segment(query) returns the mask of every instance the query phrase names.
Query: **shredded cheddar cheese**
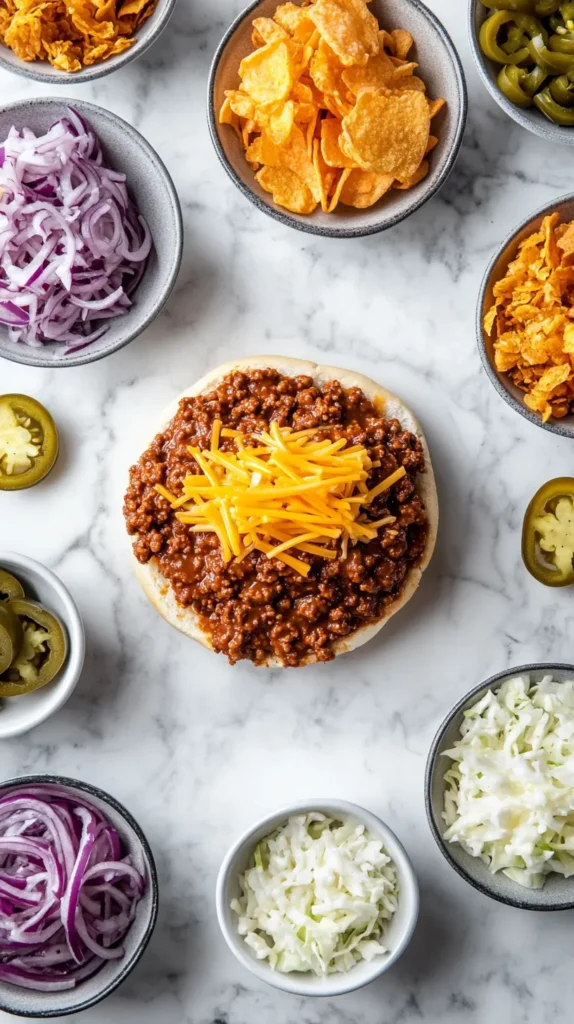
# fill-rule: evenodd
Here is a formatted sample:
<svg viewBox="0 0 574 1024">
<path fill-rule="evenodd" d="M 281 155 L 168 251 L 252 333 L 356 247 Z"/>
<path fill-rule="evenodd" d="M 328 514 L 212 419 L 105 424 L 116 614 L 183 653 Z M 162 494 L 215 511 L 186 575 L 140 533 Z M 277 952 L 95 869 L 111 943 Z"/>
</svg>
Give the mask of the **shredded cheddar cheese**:
<svg viewBox="0 0 574 1024">
<path fill-rule="evenodd" d="M 374 521 L 365 518 L 364 509 L 377 497 L 406 474 L 402 466 L 370 490 L 366 481 L 375 466 L 363 445 L 348 445 L 346 439 L 317 441 L 318 428 L 295 431 L 272 422 L 268 430 L 249 436 L 226 427 L 217 419 L 213 426 L 209 451 L 188 446 L 200 472 L 186 475 L 182 493 L 178 497 L 158 483 L 155 490 L 169 502 L 181 522 L 189 525 L 192 532 L 212 532 L 217 535 L 225 563 L 234 558 L 240 561 L 254 549 L 265 553 L 269 559 L 276 558 L 306 577 L 310 570 L 310 564 L 297 556 L 299 551 L 332 560 L 337 557 L 336 543 L 346 558 L 349 546 L 375 539 L 379 528 L 395 521 L 393 515 Z M 219 444 L 222 438 L 233 439 L 236 451 L 220 451 Z"/>
</svg>

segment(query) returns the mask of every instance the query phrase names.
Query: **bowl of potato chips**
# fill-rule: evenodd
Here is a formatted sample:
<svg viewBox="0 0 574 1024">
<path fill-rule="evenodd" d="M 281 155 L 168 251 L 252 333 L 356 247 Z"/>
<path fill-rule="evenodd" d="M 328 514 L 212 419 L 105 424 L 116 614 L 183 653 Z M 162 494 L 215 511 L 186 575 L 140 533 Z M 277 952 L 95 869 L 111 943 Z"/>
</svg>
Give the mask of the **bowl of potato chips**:
<svg viewBox="0 0 574 1024">
<path fill-rule="evenodd" d="M 567 195 L 546 204 L 515 228 L 492 257 L 484 276 L 478 299 L 476 322 L 478 347 L 487 375 L 502 398 L 531 423 L 558 434 L 574 438 L 574 195 Z"/>
<path fill-rule="evenodd" d="M 208 91 L 208 120 L 213 143 L 221 163 L 239 190 L 264 213 L 299 230 L 331 237 L 356 237 L 382 231 L 409 216 L 440 189 L 452 169 L 462 140 L 467 108 L 466 88 L 461 64 L 450 38 L 437 18 L 418 0 L 302 0 L 298 3 L 260 0 L 249 5 L 228 29 L 218 48 L 211 67 Z"/>
<path fill-rule="evenodd" d="M 157 39 L 166 25 L 175 6 L 175 0 L 110 0 L 103 5 L 95 0 L 66 0 L 65 4 L 35 0 L 1 0 L 0 5 L 0 68 L 43 82 L 58 85 L 91 81 L 120 68 L 145 52 Z"/>
</svg>

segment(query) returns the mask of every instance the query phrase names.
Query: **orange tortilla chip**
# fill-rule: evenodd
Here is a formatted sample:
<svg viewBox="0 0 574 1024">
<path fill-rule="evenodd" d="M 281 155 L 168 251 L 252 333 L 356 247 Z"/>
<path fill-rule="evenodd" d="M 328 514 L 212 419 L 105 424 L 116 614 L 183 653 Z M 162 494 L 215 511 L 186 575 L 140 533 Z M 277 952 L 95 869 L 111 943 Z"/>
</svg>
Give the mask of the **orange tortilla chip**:
<svg viewBox="0 0 574 1024">
<path fill-rule="evenodd" d="M 133 34 L 141 23 L 153 14 L 157 0 L 126 0 L 122 3 L 117 0 L 66 0 L 65 4 L 57 0 L 0 0 L 0 41 L 10 48 L 19 58 L 28 62 L 38 60 L 47 61 L 60 70 L 71 73 L 127 50 L 134 43 Z"/>
<path fill-rule="evenodd" d="M 294 213 L 305 214 L 312 213 L 316 207 L 317 203 L 307 185 L 292 171 L 284 167 L 263 167 L 256 175 L 256 179 L 263 189 L 271 193 L 275 202 Z"/>
<path fill-rule="evenodd" d="M 429 106 L 424 95 L 417 92 L 386 92 L 366 90 L 359 94 L 353 112 L 343 119 L 340 145 L 345 154 L 356 161 L 357 165 L 363 169 L 383 174 L 391 174 L 402 182 L 408 181 L 415 174 L 424 156 L 430 132 Z"/>
<path fill-rule="evenodd" d="M 373 205 L 393 186 L 394 179 L 392 175 L 385 175 L 357 169 L 353 169 L 344 184 L 340 194 L 340 200 L 343 204 L 359 208 L 367 208 Z"/>
</svg>

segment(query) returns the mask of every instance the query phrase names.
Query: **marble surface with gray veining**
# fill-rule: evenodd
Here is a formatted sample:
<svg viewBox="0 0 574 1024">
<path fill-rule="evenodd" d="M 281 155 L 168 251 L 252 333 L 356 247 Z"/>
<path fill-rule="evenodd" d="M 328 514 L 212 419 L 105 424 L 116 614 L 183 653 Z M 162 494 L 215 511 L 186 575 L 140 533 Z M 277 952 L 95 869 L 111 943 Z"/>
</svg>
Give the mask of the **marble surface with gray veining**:
<svg viewBox="0 0 574 1024">
<path fill-rule="evenodd" d="M 211 54 L 241 3 L 237 0 L 181 0 L 162 38 L 142 59 L 96 84 L 55 89 L 0 72 L 0 98 L 73 94 L 111 108 L 141 130 L 167 162 L 181 196 L 187 233 L 181 277 L 168 307 L 144 336 L 113 357 L 83 368 L 40 371 L 1 361 L 0 390 L 33 393 L 49 407 L 61 428 L 62 454 L 50 479 L 34 490 L 0 498 L 0 544 L 41 559 L 60 575 L 78 602 L 88 635 L 87 667 L 67 707 L 38 729 L 0 747 L 0 777 L 50 770 L 92 781 L 115 794 L 137 816 L 155 849 L 161 885 L 161 913 L 148 953 L 120 991 L 81 1018 L 95 1024 L 568 1024 L 572 1014 L 572 913 L 534 915 L 498 906 L 470 888 L 442 859 L 427 828 L 423 799 L 424 759 L 434 732 L 449 707 L 472 685 L 499 669 L 533 660 L 574 660 L 571 643 L 574 591 L 546 591 L 526 575 L 520 557 L 520 524 L 527 501 L 545 478 L 572 473 L 572 443 L 529 425 L 502 402 L 483 373 L 475 347 L 473 315 L 481 275 L 492 250 L 515 223 L 539 205 L 572 189 L 573 151 L 540 141 L 509 121 L 489 98 L 474 71 L 466 34 L 466 0 L 428 0 L 453 36 L 467 71 L 471 103 L 467 132 L 455 171 L 440 194 L 398 229 L 365 240 L 329 241 L 291 231 L 259 213 L 239 194 L 216 161 L 205 122 L 205 85 Z M 128 466 L 163 405 L 208 368 L 238 355 L 286 352 L 360 370 L 403 396 L 424 423 L 437 472 L 442 520 L 436 555 L 416 596 L 373 642 L 333 664 L 287 673 L 229 664 L 172 631 L 147 604 L 133 576 L 120 508 Z M 255 819 L 290 801 L 315 795 L 340 796 L 364 805 L 384 818 L 404 841 L 418 873 L 422 895 L 420 924 L 410 947 L 388 975 L 359 992 L 332 1000 L 301 1001 L 258 983 L 234 960 L 217 930 L 213 896 L 216 873 L 229 843 Z"/>
</svg>

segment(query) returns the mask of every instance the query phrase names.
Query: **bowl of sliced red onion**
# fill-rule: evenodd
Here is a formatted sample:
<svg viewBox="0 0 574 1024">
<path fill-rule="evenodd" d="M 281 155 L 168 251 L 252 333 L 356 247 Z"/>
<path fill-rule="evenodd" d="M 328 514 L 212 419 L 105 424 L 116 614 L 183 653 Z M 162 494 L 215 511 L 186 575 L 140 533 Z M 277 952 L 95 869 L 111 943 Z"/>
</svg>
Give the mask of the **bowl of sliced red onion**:
<svg viewBox="0 0 574 1024">
<path fill-rule="evenodd" d="M 92 104 L 64 99 L 35 99 L 16 102 L 0 108 L 0 356 L 28 365 L 58 367 L 73 366 L 97 360 L 120 349 L 143 332 L 161 311 L 175 284 L 181 260 L 183 233 L 180 204 L 171 176 L 158 155 L 140 133 L 116 115 Z"/>
<path fill-rule="evenodd" d="M 157 918 L 158 888 L 153 856 L 142 830 L 126 809 L 111 796 L 87 783 L 57 776 L 41 775 L 10 780 L 0 785 L 0 1009 L 23 1017 L 55 1017 L 83 1011 L 106 997 L 127 977 L 145 950 Z"/>
</svg>

